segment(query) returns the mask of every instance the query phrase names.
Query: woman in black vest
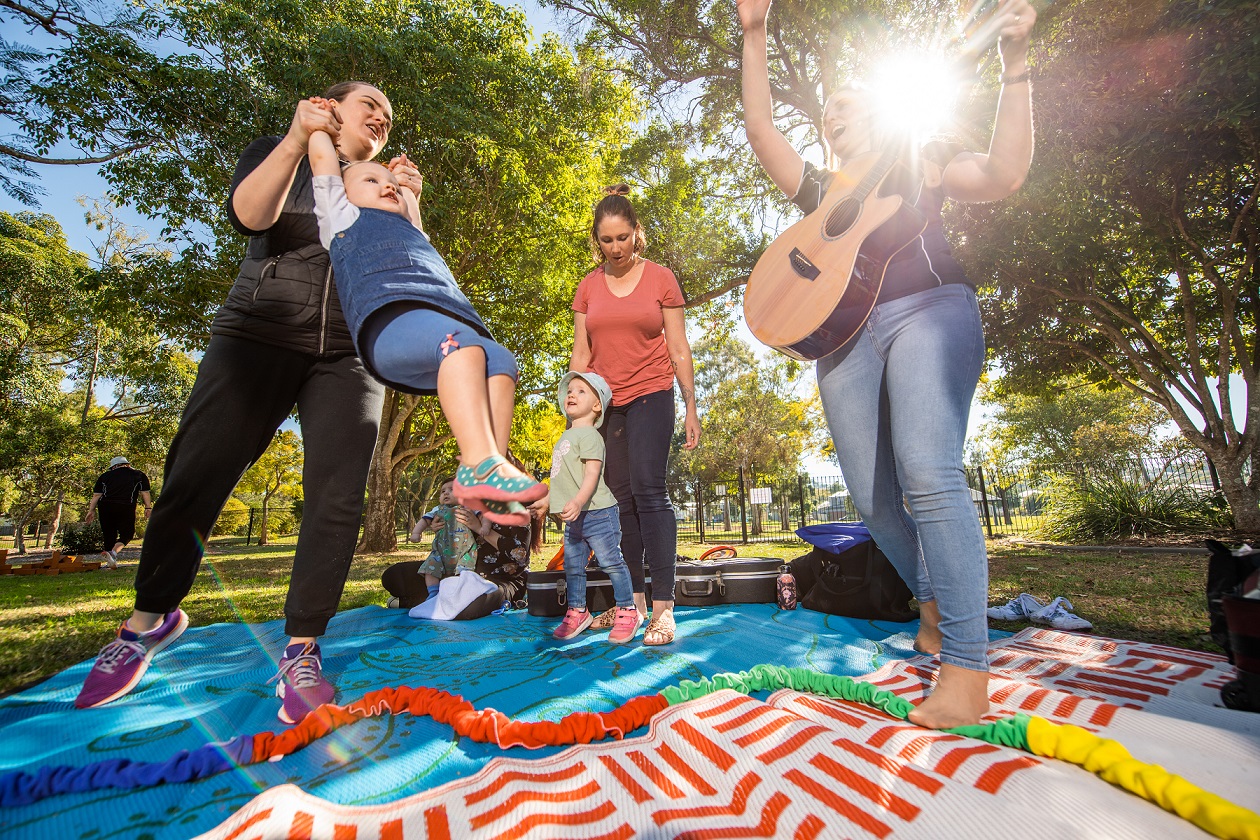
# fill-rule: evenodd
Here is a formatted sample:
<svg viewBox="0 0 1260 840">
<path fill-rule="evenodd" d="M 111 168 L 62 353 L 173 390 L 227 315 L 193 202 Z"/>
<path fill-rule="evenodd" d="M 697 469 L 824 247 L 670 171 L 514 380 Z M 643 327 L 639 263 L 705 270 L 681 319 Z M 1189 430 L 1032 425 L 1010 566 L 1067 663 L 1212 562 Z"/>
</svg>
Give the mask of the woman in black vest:
<svg viewBox="0 0 1260 840">
<path fill-rule="evenodd" d="M 267 449 L 277 429 L 296 407 L 303 435 L 305 504 L 285 610 L 288 641 L 277 674 L 281 721 L 296 723 L 313 707 L 332 700 L 336 690 L 324 676 L 318 640 L 338 606 L 358 535 L 367 475 L 383 402 L 383 387 L 371 377 L 356 355 L 340 307 L 327 251 L 319 242 L 307 145 L 312 130 L 328 131 L 345 162 L 372 160 L 384 149 L 392 123 L 392 106 L 382 91 L 362 82 L 344 82 L 324 91 L 323 98 L 336 101 L 335 112 L 301 101 L 284 137 L 263 137 L 248 145 L 238 162 L 226 208 L 232 225 L 250 241 L 237 279 L 211 325 L 212 336 L 165 464 L 163 492 L 149 523 L 137 575 L 135 609 L 114 640 L 102 650 L 75 704 L 81 708 L 100 706 L 132 690 L 155 654 L 175 639 L 188 624 L 180 604 L 193 585 L 208 534 L 242 473 Z M 419 175 L 402 161 L 390 161 L 397 174 Z"/>
</svg>

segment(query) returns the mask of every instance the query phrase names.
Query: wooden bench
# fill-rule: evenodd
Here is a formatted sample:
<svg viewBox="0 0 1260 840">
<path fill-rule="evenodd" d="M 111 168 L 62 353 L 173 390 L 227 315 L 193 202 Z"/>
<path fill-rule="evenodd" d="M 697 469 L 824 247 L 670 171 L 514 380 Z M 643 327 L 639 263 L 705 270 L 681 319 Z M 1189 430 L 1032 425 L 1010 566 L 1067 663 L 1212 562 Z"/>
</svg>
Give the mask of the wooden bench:
<svg viewBox="0 0 1260 840">
<path fill-rule="evenodd" d="M 82 561 L 80 557 L 75 555 L 62 555 L 60 550 L 54 550 L 52 554 L 43 561 L 32 563 L 16 565 L 8 565 L 7 560 L 7 550 L 0 550 L 0 574 L 27 575 L 56 575 L 64 573 L 74 573 L 98 570 L 103 564 L 98 561 Z"/>
</svg>

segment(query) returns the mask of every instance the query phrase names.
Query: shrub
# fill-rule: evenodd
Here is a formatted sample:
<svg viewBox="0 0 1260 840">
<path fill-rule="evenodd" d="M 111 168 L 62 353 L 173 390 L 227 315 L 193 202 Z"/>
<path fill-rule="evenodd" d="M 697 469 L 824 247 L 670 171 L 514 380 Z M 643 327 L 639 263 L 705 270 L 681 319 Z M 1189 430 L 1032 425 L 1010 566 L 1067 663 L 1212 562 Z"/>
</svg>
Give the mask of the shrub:
<svg viewBox="0 0 1260 840">
<path fill-rule="evenodd" d="M 1022 495 L 1020 500 L 1023 514 L 1030 516 L 1039 516 L 1045 513 L 1046 501 L 1046 494 L 1040 490 L 1033 490 Z"/>
<path fill-rule="evenodd" d="M 230 497 L 225 504 L 212 530 L 212 534 L 217 536 L 226 535 L 244 535 L 249 519 L 249 509 L 245 504 L 235 497 Z"/>
<path fill-rule="evenodd" d="M 91 523 L 71 522 L 65 525 L 58 539 L 59 546 L 68 554 L 80 555 L 104 552 L 103 534 L 99 521 L 94 519 Z"/>
<path fill-rule="evenodd" d="M 1227 517 L 1213 500 L 1186 488 L 1161 479 L 1145 482 L 1134 481 L 1113 473 L 1102 472 L 1055 479 L 1048 494 L 1045 520 L 1040 531 L 1043 537 L 1065 542 L 1106 541 L 1209 529 L 1228 524 Z"/>
<path fill-rule="evenodd" d="M 268 528 L 271 535 L 282 536 L 294 534 L 297 530 L 297 521 L 291 512 L 281 507 L 273 511 L 269 511 L 268 522 Z"/>
</svg>

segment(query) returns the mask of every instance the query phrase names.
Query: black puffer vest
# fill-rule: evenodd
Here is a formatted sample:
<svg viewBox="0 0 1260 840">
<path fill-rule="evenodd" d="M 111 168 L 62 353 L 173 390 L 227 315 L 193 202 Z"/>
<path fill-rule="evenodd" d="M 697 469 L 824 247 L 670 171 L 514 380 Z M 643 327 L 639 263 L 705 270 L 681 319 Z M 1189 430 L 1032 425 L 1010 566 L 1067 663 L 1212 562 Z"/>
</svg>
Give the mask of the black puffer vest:
<svg viewBox="0 0 1260 840">
<path fill-rule="evenodd" d="M 280 137 L 267 137 L 254 141 L 241 156 L 227 203 L 228 217 L 238 231 L 250 237 L 247 254 L 227 298 L 212 321 L 211 333 L 242 338 L 322 357 L 354 355 L 354 348 L 337 293 L 328 252 L 319 242 L 311 170 L 307 159 L 301 160 L 278 221 L 266 231 L 251 231 L 240 223 L 232 209 L 232 197 L 238 184 L 280 143 Z"/>
</svg>

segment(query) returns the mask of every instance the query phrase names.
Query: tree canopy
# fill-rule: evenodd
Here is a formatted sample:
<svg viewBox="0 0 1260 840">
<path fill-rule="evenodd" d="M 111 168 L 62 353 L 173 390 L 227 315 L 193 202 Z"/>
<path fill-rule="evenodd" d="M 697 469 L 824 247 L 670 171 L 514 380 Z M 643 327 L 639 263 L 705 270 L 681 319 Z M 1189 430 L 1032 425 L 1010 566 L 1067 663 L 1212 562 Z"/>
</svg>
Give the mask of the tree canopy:
<svg viewBox="0 0 1260 840">
<path fill-rule="evenodd" d="M 1240 528 L 1260 532 L 1260 470 L 1252 469 L 1260 427 L 1260 364 L 1255 337 L 1260 283 L 1256 265 L 1260 98 L 1260 9 L 1246 0 L 1145 0 L 1103 8 L 1073 0 L 1043 8 L 1033 36 L 1034 96 L 1037 148 L 1028 182 L 1015 197 L 995 204 L 948 207 L 946 223 L 960 258 L 982 290 L 985 324 L 994 357 L 1004 368 L 1008 389 L 1035 391 L 1069 373 L 1116 384 L 1162 407 L 1189 441 L 1213 459 Z M 625 56 L 637 78 L 668 100 L 689 105 L 688 115 L 708 130 L 708 146 L 753 174 L 750 180 L 729 182 L 727 193 L 755 202 L 760 194 L 771 219 L 784 208 L 748 156 L 739 123 L 739 30 L 728 0 L 678 4 L 654 0 L 547 0 L 592 42 Z M 769 64 L 777 123 L 807 157 L 815 153 L 823 97 L 841 81 L 860 77 L 873 58 L 899 46 L 941 51 L 942 32 L 952 31 L 955 6 L 894 0 L 775 3 L 769 15 Z M 960 104 L 952 129 L 972 149 L 985 149 L 994 105 L 996 66 L 988 66 L 971 98 Z M 1229 393 L 1230 374 L 1243 378 L 1250 398 L 1247 406 L 1235 405 Z"/>
<path fill-rule="evenodd" d="M 0 475 L 5 505 L 19 526 L 37 515 L 56 522 L 65 503 L 77 507 L 85 503 L 95 479 L 111 456 L 126 453 L 135 466 L 157 474 L 195 371 L 190 358 L 162 337 L 160 325 L 149 320 L 144 312 L 128 310 L 114 292 L 115 280 L 126 276 L 139 255 L 161 259 L 130 231 L 112 224 L 106 212 L 96 217 L 109 232 L 94 260 L 69 248 L 58 222 L 44 214 L 0 212 L 0 430 Z M 99 400 L 102 380 L 108 382 L 108 401 Z"/>
<path fill-rule="evenodd" d="M 984 426 L 982 437 L 992 446 L 991 454 L 996 463 L 1009 465 L 1013 461 L 1026 463 L 1035 470 L 1080 463 L 1096 465 L 1114 461 L 1134 461 L 1162 454 L 1160 427 L 1167 424 L 1167 414 L 1154 404 L 1121 388 L 1104 389 L 1080 376 L 1051 383 L 1040 393 L 1031 394 L 1005 389 L 1001 380 L 982 388 L 982 400 L 996 408 L 992 421 Z"/>
<path fill-rule="evenodd" d="M 760 360 L 743 341 L 719 329 L 702 336 L 693 347 L 696 369 L 697 400 L 704 432 L 701 446 L 689 452 L 675 447 L 671 467 L 678 479 L 687 478 L 709 481 L 731 478 L 740 467 L 758 476 L 779 478 L 798 474 L 803 459 L 820 448 L 821 426 L 817 401 L 798 397 L 796 393 L 800 364 L 775 354 Z"/>
<path fill-rule="evenodd" d="M 591 208 L 630 139 L 642 106 L 630 86 L 595 67 L 589 50 L 570 50 L 550 35 L 534 41 L 520 12 L 486 0 L 409 0 L 388 4 L 327 3 L 314 0 L 263 0 L 256 2 L 191 0 L 172 4 L 142 3 L 92 24 L 81 7 L 5 7 L 0 13 L 28 22 L 52 19 L 66 25 L 49 32 L 55 46 L 44 51 L 10 55 L 13 110 L 23 152 L 0 148 L 10 161 L 23 161 L 66 143 L 108 159 L 101 168 L 117 200 L 162 220 L 177 253 L 165 264 L 156 263 L 133 297 L 183 314 L 166 326 L 192 345 L 205 340 L 209 318 L 232 282 L 245 244 L 222 213 L 237 155 L 254 137 L 285 132 L 297 101 L 346 78 L 374 83 L 391 97 L 395 125 L 385 156 L 406 152 L 425 174 L 424 225 L 480 314 L 520 362 L 523 390 L 540 390 L 562 371 L 572 337 L 568 311 L 573 285 L 590 266 L 586 240 Z M 369 495 L 380 527 L 392 547 L 393 494 L 401 471 L 419 453 L 441 445 L 448 433 L 428 401 L 391 394 Z"/>
<path fill-rule="evenodd" d="M 1260 98 L 1255 81 L 1260 71 L 1260 12 L 1253 3 L 1149 1 L 1101 10 L 1074 2 L 1062 8 L 1048 31 L 1035 94 L 1040 129 L 1033 173 L 1024 188 L 1006 203 L 956 208 L 953 217 L 960 255 L 974 278 L 992 289 L 983 299 L 986 330 L 1009 389 L 1038 394 L 1047 382 L 1070 374 L 1119 385 L 1161 407 L 1187 440 L 1211 458 L 1241 530 L 1260 531 L 1260 472 L 1253 468 L 1260 430 L 1260 357 L 1256 339 L 1260 284 L 1256 260 L 1260 237 L 1256 203 L 1260 188 Z M 1240 376 L 1247 387 L 1247 403 L 1236 404 L 1230 392 L 1230 376 Z"/>
</svg>

